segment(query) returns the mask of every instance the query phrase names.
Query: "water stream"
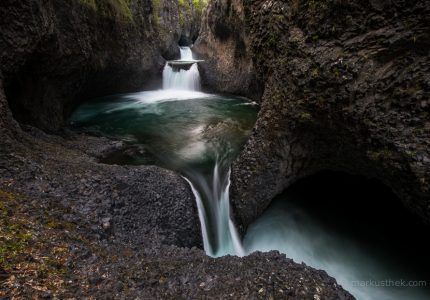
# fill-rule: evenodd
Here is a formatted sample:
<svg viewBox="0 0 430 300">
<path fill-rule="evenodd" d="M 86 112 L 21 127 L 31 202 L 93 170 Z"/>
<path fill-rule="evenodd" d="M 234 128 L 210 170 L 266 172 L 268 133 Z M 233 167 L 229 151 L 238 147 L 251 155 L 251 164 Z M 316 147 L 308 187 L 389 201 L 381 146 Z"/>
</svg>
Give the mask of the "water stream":
<svg viewBox="0 0 430 300">
<path fill-rule="evenodd" d="M 304 262 L 314 267 L 324 269 L 359 299 L 428 299 L 422 289 L 394 291 L 385 287 L 354 286 L 353 282 L 369 278 L 392 278 L 397 261 L 384 262 L 385 252 L 367 248 L 352 236 L 344 237 L 336 227 L 330 227 L 327 222 L 319 222 L 309 215 L 307 208 L 287 195 L 277 201 L 250 227 L 242 243 L 230 218 L 229 190 L 230 182 L 230 165 L 242 148 L 254 125 L 258 110 L 255 104 L 244 98 L 200 92 L 200 78 L 197 64 L 190 48 L 181 47 L 181 59 L 171 64 L 166 63 L 163 73 L 163 89 L 101 98 L 81 105 L 71 117 L 70 123 L 77 128 L 117 138 L 126 142 L 128 146 L 106 159 L 106 163 L 141 165 L 154 164 L 180 172 L 189 183 L 196 198 L 205 250 L 207 254 L 216 257 L 229 254 L 242 256 L 257 250 L 266 251 L 275 249 L 285 253 L 298 262 Z"/>
</svg>

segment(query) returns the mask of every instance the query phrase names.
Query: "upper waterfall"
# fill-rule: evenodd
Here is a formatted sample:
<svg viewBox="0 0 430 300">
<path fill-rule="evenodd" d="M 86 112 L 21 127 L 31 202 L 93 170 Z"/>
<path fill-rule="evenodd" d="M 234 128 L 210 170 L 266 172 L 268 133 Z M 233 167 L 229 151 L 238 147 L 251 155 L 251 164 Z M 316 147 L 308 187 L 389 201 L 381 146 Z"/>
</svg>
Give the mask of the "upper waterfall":
<svg viewBox="0 0 430 300">
<path fill-rule="evenodd" d="M 197 65 L 197 61 L 194 60 L 192 50 L 188 47 L 180 47 L 180 59 L 176 61 L 172 62 L 167 62 L 164 68 L 163 73 L 163 89 L 185 90 L 192 91 L 200 91 L 200 77 Z M 184 65 L 190 68 L 173 67 L 173 63 L 178 66 Z"/>
<path fill-rule="evenodd" d="M 183 61 L 190 61 L 194 60 L 193 54 L 192 51 L 190 47 L 180 47 L 180 60 Z"/>
</svg>

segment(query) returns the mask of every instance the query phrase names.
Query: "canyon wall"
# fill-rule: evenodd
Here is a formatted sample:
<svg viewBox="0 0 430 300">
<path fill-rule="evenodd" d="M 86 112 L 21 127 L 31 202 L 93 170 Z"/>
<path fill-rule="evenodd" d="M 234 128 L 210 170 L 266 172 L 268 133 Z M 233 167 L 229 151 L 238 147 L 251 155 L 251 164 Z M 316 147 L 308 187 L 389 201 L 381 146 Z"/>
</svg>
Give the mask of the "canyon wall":
<svg viewBox="0 0 430 300">
<path fill-rule="evenodd" d="M 265 1 L 212 1 L 210 9 L 214 10 L 223 2 L 231 10 L 243 12 L 247 44 L 245 53 L 250 53 L 256 77 L 265 85 L 258 120 L 244 150 L 232 168 L 232 205 L 242 232 L 270 203 L 272 198 L 300 178 L 325 170 L 336 170 L 378 179 L 395 191 L 407 207 L 425 220 L 430 222 L 430 101 L 430 65 L 429 54 L 430 46 L 429 3 L 425 1 L 392 1 L 388 0 L 356 1 L 325 0 L 317 1 Z M 234 29 L 238 18 L 228 19 L 220 12 L 205 24 L 203 36 L 216 36 L 217 28 L 210 25 L 226 20 L 225 27 Z M 241 71 L 227 68 L 227 76 L 240 79 Z M 207 48 L 216 47 L 216 42 L 206 38 Z M 248 86 L 246 79 L 239 85 Z"/>
<path fill-rule="evenodd" d="M 245 14 L 242 6 L 241 1 L 221 0 L 214 0 L 209 2 L 208 6 L 203 17 L 199 37 L 194 45 L 193 50 L 197 56 L 205 61 L 199 64 L 199 69 L 201 74 L 203 87 L 207 90 L 215 92 L 228 93 L 246 96 L 256 100 L 260 99 L 261 88 L 255 76 L 254 68 L 250 50 L 250 42 L 245 23 Z"/>
<path fill-rule="evenodd" d="M 192 16 L 182 25 L 176 0 L 73 0 L 69 1 L 51 0 L 27 0 L 19 1 L 5 0 L 0 3 L 0 71 L 6 97 L 14 116 L 19 122 L 32 124 L 44 129 L 56 129 L 63 125 L 65 120 L 79 103 L 93 97 L 137 90 L 153 86 L 160 75 L 165 59 L 173 58 L 179 55 L 178 43 L 184 30 L 182 26 L 194 26 Z"/>
</svg>

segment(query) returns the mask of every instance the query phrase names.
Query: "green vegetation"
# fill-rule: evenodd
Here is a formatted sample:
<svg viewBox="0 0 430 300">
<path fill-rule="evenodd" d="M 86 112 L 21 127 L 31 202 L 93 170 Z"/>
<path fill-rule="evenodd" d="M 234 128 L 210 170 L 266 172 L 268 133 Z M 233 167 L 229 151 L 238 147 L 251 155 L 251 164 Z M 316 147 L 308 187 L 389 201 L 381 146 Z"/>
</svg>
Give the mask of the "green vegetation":
<svg viewBox="0 0 430 300">
<path fill-rule="evenodd" d="M 133 17 L 130 7 L 130 0 L 78 0 L 84 5 L 90 8 L 104 16 L 114 18 L 124 19 L 130 21 L 134 18 Z"/>
<path fill-rule="evenodd" d="M 68 233 L 64 229 L 70 230 L 76 228 L 74 224 L 58 219 L 49 214 L 53 211 L 33 205 L 26 196 L 14 193 L 0 188 L 0 268 L 7 278 L 0 287 L 0 296 L 9 295 L 14 299 L 22 299 L 16 287 L 26 283 L 31 295 L 31 290 L 37 291 L 44 290 L 54 294 L 64 292 L 66 279 L 69 275 L 66 263 L 71 257 L 69 245 L 64 241 Z M 36 216 L 45 214 L 41 219 Z"/>
<path fill-rule="evenodd" d="M 109 1 L 113 7 L 118 13 L 126 18 L 131 20 L 133 17 L 130 7 L 130 0 L 109 0 Z"/>
<path fill-rule="evenodd" d="M 161 0 L 152 0 L 152 9 L 153 7 L 152 16 L 153 22 L 155 25 L 159 25 L 160 24 L 160 20 L 161 4 Z"/>
<path fill-rule="evenodd" d="M 181 27 L 184 27 L 186 25 L 187 19 L 191 19 L 192 17 L 192 9 L 189 0 L 178 0 L 179 12 L 179 23 Z"/>
<path fill-rule="evenodd" d="M 23 252 L 23 251 L 27 246 L 33 235 L 19 222 L 10 217 L 12 215 L 16 205 L 17 205 L 16 196 L 8 192 L 0 190 L 0 212 L 1 216 L 0 223 L 0 265 L 6 268 L 11 266 L 8 265 L 11 259 Z"/>
<path fill-rule="evenodd" d="M 192 0 L 192 2 L 189 0 L 178 0 L 179 12 L 179 23 L 183 28 L 186 24 L 188 19 L 192 19 L 193 13 L 193 8 L 196 15 L 201 17 L 203 14 L 204 10 L 207 5 L 207 0 Z"/>
<path fill-rule="evenodd" d="M 179 15 L 179 23 L 181 27 L 184 27 L 186 23 L 186 19 L 184 15 L 181 13 Z"/>
<path fill-rule="evenodd" d="M 202 16 L 205 8 L 207 5 L 207 0 L 193 0 L 193 4 L 196 12 L 199 16 Z"/>
<path fill-rule="evenodd" d="M 301 112 L 299 115 L 299 120 L 304 123 L 312 121 L 312 115 L 308 112 Z"/>
<path fill-rule="evenodd" d="M 178 3 L 179 7 L 185 10 L 187 14 L 191 15 L 192 11 L 192 10 L 189 0 L 178 0 Z"/>
<path fill-rule="evenodd" d="M 88 6 L 94 10 L 97 10 L 97 5 L 96 0 L 80 0 L 83 4 Z"/>
</svg>

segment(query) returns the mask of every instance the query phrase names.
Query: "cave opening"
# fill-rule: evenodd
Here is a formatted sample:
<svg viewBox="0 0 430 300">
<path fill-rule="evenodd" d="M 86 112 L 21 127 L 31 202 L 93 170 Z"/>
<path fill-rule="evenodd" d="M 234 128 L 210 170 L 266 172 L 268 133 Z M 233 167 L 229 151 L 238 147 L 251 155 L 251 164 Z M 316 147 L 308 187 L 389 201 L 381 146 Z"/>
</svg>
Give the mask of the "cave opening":
<svg viewBox="0 0 430 300">
<path fill-rule="evenodd" d="M 402 202 L 391 189 L 378 180 L 341 172 L 324 171 L 298 181 L 284 192 L 291 196 L 293 202 L 300 201 L 300 205 L 310 213 L 313 217 L 327 224 L 334 226 L 348 234 L 353 234 L 370 243 L 379 242 L 382 235 L 393 239 L 400 235 L 411 242 L 430 233 L 430 227 L 425 225 L 419 217 L 408 210 Z M 396 247 L 407 248 L 399 243 Z"/>
<path fill-rule="evenodd" d="M 430 246 L 426 240 L 430 233 L 430 227 L 424 224 L 419 217 L 409 211 L 391 189 L 377 180 L 340 172 L 324 171 L 299 180 L 274 199 L 263 215 L 250 226 L 245 237 L 244 243 L 249 252 L 256 251 L 278 250 L 298 262 L 304 262 L 313 267 L 325 270 L 356 297 L 363 299 L 421 299 L 429 296 L 430 264 L 428 257 Z M 421 287 L 371 286 L 356 285 L 367 281 L 380 283 L 385 280 L 423 281 Z"/>
</svg>

